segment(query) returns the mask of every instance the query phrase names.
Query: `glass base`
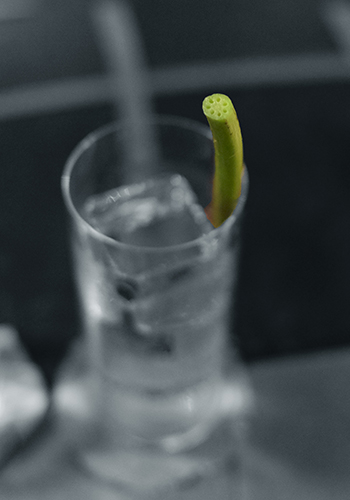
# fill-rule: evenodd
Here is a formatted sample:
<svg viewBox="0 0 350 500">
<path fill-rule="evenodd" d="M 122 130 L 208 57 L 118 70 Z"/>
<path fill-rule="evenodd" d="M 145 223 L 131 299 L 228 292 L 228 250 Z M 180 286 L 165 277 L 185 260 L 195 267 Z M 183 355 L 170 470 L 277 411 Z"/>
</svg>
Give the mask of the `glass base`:
<svg viewBox="0 0 350 500">
<path fill-rule="evenodd" d="M 62 424 L 74 439 L 69 441 L 70 455 L 73 459 L 73 466 L 82 476 L 104 488 L 110 489 L 112 495 L 121 500 L 131 499 L 154 500 L 212 500 L 216 498 L 223 500 L 242 500 L 244 487 L 244 470 L 245 428 L 253 400 L 249 382 L 243 373 L 239 377 L 237 372 L 234 378 L 222 384 L 219 399 L 220 403 L 214 418 L 208 420 L 204 419 L 205 425 L 197 425 L 180 435 L 167 436 L 157 441 L 148 441 L 127 433 L 124 426 L 119 427 L 102 426 L 104 412 L 94 404 L 92 395 L 96 393 L 96 378 L 92 376 L 88 361 L 78 352 L 66 366 L 54 395 L 55 405 L 62 419 Z"/>
<path fill-rule="evenodd" d="M 134 391 L 130 389 L 121 389 L 106 378 L 96 378 L 95 400 L 91 397 L 95 407 L 95 414 L 93 426 L 107 435 L 107 440 L 117 439 L 119 444 L 119 435 L 125 435 L 134 436 L 134 440 L 142 444 L 156 446 L 170 453 L 176 453 L 196 446 L 207 438 L 215 427 L 225 418 L 240 418 L 248 402 L 248 386 L 238 368 L 237 373 L 231 379 L 213 378 L 175 392 L 171 391 L 162 391 L 155 394 L 144 391 Z"/>
<path fill-rule="evenodd" d="M 177 499 L 192 499 L 211 500 L 216 497 L 222 500 L 243 500 L 243 479 L 242 448 L 245 423 L 226 419 L 203 441 L 195 447 L 182 452 L 170 453 L 158 447 L 123 437 L 117 442 L 112 443 L 100 438 L 96 440 L 96 444 L 84 447 L 76 455 L 78 466 L 90 479 L 98 481 L 128 495 L 128 498 Z"/>
</svg>

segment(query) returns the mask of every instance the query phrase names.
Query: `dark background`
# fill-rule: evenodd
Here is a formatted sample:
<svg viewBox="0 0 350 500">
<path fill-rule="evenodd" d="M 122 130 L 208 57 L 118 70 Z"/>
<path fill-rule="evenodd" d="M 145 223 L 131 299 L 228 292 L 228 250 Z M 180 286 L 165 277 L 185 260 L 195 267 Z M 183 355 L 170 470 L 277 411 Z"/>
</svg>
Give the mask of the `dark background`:
<svg viewBox="0 0 350 500">
<path fill-rule="evenodd" d="M 349 344 L 350 336 L 350 163 L 350 61 L 347 49 L 325 18 L 325 5 L 341 5 L 335 1 L 326 3 L 313 0 L 177 0 L 135 0 L 130 2 L 138 21 L 150 71 L 205 64 L 207 79 L 199 79 L 197 87 L 178 80 L 178 88 L 154 94 L 154 107 L 159 112 L 185 116 L 205 122 L 201 109 L 202 99 L 211 92 L 227 93 L 232 99 L 239 115 L 244 140 L 245 160 L 250 172 L 250 191 L 243 237 L 243 250 L 237 314 L 237 334 L 244 358 L 248 361 Z M 60 176 L 69 153 L 87 133 L 113 119 L 116 112 L 107 89 L 96 92 L 84 100 L 70 91 L 77 80 L 82 90 L 92 75 L 106 78 L 107 70 L 91 19 L 90 2 L 81 0 L 32 0 L 24 13 L 22 2 L 8 0 L 9 14 L 0 16 L 0 321 L 14 323 L 34 360 L 39 364 L 50 383 L 71 341 L 78 333 L 76 303 L 70 265 L 66 214 L 60 193 Z M 223 74 L 222 85 L 213 82 L 213 71 L 220 82 L 216 61 L 223 61 L 233 68 L 228 78 Z M 67 92 L 61 91 L 58 100 L 54 90 L 56 84 L 67 84 Z M 297 58 L 307 54 L 307 65 Z M 235 80 L 235 68 L 244 76 Z M 342 2 L 341 6 L 350 8 L 349 2 Z"/>
</svg>

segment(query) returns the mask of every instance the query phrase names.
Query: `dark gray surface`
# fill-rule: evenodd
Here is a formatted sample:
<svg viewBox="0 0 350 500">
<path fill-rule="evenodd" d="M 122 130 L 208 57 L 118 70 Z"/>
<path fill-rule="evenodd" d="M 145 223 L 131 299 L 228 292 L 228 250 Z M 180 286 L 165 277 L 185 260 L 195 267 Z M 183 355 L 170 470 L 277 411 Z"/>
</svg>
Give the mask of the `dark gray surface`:
<svg viewBox="0 0 350 500">
<path fill-rule="evenodd" d="M 255 405 L 248 429 L 249 436 L 244 454 L 245 458 L 247 500 L 348 500 L 350 493 L 349 465 L 350 461 L 350 399 L 348 390 L 350 373 L 350 351 L 345 349 L 255 364 L 250 369 L 251 380 L 255 391 Z M 73 356 L 73 364 L 66 365 L 57 388 L 61 387 L 60 405 L 56 406 L 59 417 L 44 429 L 40 438 L 9 464 L 0 478 L 0 492 L 2 500 L 69 500 L 73 498 L 79 500 L 125 498 L 106 485 L 94 481 L 82 474 L 72 465 L 69 447 L 77 440 L 81 429 L 79 419 L 84 417 L 84 407 L 77 359 Z M 191 500 L 198 499 L 194 493 Z"/>
</svg>

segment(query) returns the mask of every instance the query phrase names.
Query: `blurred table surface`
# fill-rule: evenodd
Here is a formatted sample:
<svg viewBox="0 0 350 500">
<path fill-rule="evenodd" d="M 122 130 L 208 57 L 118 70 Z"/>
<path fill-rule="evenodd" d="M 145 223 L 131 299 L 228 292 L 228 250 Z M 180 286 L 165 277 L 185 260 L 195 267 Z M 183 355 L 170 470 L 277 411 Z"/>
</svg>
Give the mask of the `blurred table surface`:
<svg viewBox="0 0 350 500">
<path fill-rule="evenodd" d="M 246 450 L 247 500 L 349 500 L 350 493 L 350 349 L 345 348 L 263 361 L 250 365 L 249 369 L 255 393 L 255 406 L 249 428 L 249 438 Z M 68 441 L 72 439 L 72 431 L 57 418 L 52 418 L 42 429 L 38 436 L 7 465 L 0 476 L 0 499 L 5 500 L 80 500 L 120 498 L 114 492 L 77 473 L 69 461 L 66 452 Z M 76 389 L 72 380 L 72 392 Z"/>
</svg>

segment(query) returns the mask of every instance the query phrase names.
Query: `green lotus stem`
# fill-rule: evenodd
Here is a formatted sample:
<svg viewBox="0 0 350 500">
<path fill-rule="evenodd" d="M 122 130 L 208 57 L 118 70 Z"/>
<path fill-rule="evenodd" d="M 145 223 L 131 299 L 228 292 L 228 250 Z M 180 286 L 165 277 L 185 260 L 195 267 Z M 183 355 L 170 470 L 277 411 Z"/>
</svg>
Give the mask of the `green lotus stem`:
<svg viewBox="0 0 350 500">
<path fill-rule="evenodd" d="M 208 218 L 215 227 L 220 226 L 232 213 L 238 201 L 241 191 L 241 181 L 243 170 L 243 145 L 241 131 L 236 112 L 231 101 L 226 95 L 220 94 L 214 94 L 204 99 L 202 107 L 212 132 L 215 152 L 215 170 L 213 182 L 212 200 L 209 206 L 206 210 Z"/>
</svg>

